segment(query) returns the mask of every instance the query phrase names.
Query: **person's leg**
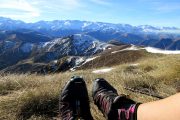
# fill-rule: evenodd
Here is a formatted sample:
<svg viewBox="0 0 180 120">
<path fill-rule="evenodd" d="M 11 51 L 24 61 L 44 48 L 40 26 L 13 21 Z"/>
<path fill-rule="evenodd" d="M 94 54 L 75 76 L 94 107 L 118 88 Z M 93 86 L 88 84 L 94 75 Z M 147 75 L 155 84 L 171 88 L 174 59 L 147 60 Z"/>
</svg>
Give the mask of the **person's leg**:
<svg viewBox="0 0 180 120">
<path fill-rule="evenodd" d="M 101 78 L 100 79 L 96 79 L 93 84 L 92 95 L 94 102 L 101 111 L 106 118 L 106 119 L 111 120 L 136 120 L 137 118 L 137 109 L 139 104 L 137 104 L 132 100 L 128 98 L 124 95 L 121 95 L 119 96 L 115 88 L 114 88 L 105 80 Z"/>
<path fill-rule="evenodd" d="M 142 104 L 138 107 L 137 116 L 138 120 L 180 120 L 180 93 L 177 94 L 164 99 L 157 101 Z"/>
<path fill-rule="evenodd" d="M 59 107 L 60 116 L 62 120 L 75 120 L 79 119 L 86 120 L 93 120 L 92 116 L 90 112 L 90 110 L 88 94 L 85 82 L 82 78 L 78 77 L 73 77 L 65 86 L 61 92 L 60 96 Z"/>
</svg>

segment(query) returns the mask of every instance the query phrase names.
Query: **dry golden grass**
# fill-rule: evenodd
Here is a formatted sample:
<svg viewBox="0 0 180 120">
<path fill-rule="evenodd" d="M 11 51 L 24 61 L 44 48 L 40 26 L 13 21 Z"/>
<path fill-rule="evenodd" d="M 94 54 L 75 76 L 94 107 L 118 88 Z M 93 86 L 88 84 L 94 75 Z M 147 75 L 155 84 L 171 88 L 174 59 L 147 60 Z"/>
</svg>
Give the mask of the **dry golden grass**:
<svg viewBox="0 0 180 120">
<path fill-rule="evenodd" d="M 17 74 L 1 75 L 0 80 L 0 120 L 15 120 L 19 119 L 40 120 L 58 119 L 58 101 L 60 92 L 62 88 L 65 84 L 71 77 L 75 75 L 82 76 L 85 80 L 88 88 L 91 107 L 91 111 L 95 120 L 105 120 L 101 113 L 93 103 L 91 95 L 92 81 L 97 78 L 101 77 L 107 80 L 118 90 L 119 94 L 127 94 L 133 99 L 139 102 L 145 102 L 157 100 L 157 98 L 135 92 L 128 91 L 123 87 L 129 87 L 138 90 L 157 94 L 166 97 L 174 94 L 179 91 L 180 82 L 180 55 L 167 55 L 158 57 L 156 56 L 146 59 L 141 59 L 133 63 L 124 64 L 115 66 L 113 70 L 107 73 L 97 74 L 92 73 L 93 69 L 76 71 L 74 72 L 68 72 L 43 76 L 39 75 L 31 74 L 33 75 L 25 74 L 19 75 Z M 137 65 L 133 64 L 137 63 Z"/>
</svg>

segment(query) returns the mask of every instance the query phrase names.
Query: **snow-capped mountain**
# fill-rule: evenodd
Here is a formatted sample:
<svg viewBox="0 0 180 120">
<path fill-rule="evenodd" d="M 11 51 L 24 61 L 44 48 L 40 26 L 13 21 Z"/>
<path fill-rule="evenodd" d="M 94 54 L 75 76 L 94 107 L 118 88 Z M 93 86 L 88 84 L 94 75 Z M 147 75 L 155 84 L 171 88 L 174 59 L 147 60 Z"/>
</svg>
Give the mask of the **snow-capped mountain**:
<svg viewBox="0 0 180 120">
<path fill-rule="evenodd" d="M 88 56 L 93 55 L 97 53 L 101 52 L 111 46 L 114 46 L 112 45 L 107 43 L 101 42 L 98 40 L 90 36 L 81 34 L 77 34 L 62 38 L 57 38 L 48 42 L 41 43 L 38 45 L 38 49 L 39 47 L 42 53 L 43 50 L 45 56 L 51 54 L 51 56 L 54 56 L 50 59 L 47 60 L 50 60 L 60 58 L 64 56 Z M 40 55 L 42 55 L 41 53 Z"/>
<path fill-rule="evenodd" d="M 29 29 L 39 31 L 53 31 L 55 32 L 63 30 L 73 30 L 77 32 L 81 32 L 98 31 L 98 30 L 105 31 L 123 32 L 126 33 L 169 33 L 180 34 L 180 29 L 175 27 L 156 27 L 148 25 L 134 26 L 127 24 L 117 24 L 98 22 L 83 21 L 75 20 L 63 20 L 45 21 L 41 21 L 34 23 L 26 23 L 22 21 L 18 20 L 14 20 L 7 18 L 0 17 L 0 29 L 3 30 L 10 30 L 25 29 Z"/>
<path fill-rule="evenodd" d="M 180 29 L 175 27 L 156 27 L 148 25 L 143 25 L 136 27 L 139 28 L 142 32 L 149 33 L 167 33 L 180 34 Z"/>
<path fill-rule="evenodd" d="M 26 23 L 21 21 L 9 19 L 10 18 L 4 18 L 0 17 L 0 41 L 4 37 L 2 32 L 7 32 L 12 31 L 19 32 L 19 34 L 24 34 L 27 36 L 27 34 L 35 32 L 37 36 L 37 32 L 41 35 L 52 38 L 56 38 L 69 36 L 75 34 L 85 34 L 101 41 L 106 42 L 110 41 L 111 40 L 116 40 L 127 44 L 131 44 L 148 46 L 157 47 L 163 49 L 179 50 L 180 48 L 179 42 L 180 38 L 180 29 L 175 27 L 156 27 L 148 25 L 134 26 L 127 24 L 117 24 L 98 22 L 83 21 L 75 20 L 63 20 L 45 21 L 41 21 L 34 23 Z M 26 37 L 28 39 L 34 40 L 34 37 L 29 36 L 31 37 Z M 165 39 L 170 39 L 171 42 L 169 42 L 165 43 Z"/>
<path fill-rule="evenodd" d="M 22 22 L 24 21 L 17 20 L 13 20 L 8 18 L 0 17 L 0 30 L 13 30 L 26 27 L 26 23 Z"/>
<path fill-rule="evenodd" d="M 114 45 L 103 42 L 100 42 L 100 41 L 90 36 L 81 34 L 77 34 L 62 38 L 57 38 L 49 40 L 48 36 L 46 39 L 47 41 L 39 39 L 39 41 L 27 40 L 27 42 L 24 41 L 24 34 L 19 34 L 17 35 L 14 33 L 10 34 L 8 34 L 4 39 L 0 41 L 0 58 L 1 58 L 0 62 L 1 64 L 0 69 L 2 69 L 6 67 L 17 63 L 21 61 L 26 59 L 30 59 L 35 63 L 46 63 L 50 62 L 54 60 L 61 59 L 62 57 L 69 56 L 89 56 L 101 52 L 107 48 Z M 37 35 L 30 35 L 34 37 Z"/>
</svg>

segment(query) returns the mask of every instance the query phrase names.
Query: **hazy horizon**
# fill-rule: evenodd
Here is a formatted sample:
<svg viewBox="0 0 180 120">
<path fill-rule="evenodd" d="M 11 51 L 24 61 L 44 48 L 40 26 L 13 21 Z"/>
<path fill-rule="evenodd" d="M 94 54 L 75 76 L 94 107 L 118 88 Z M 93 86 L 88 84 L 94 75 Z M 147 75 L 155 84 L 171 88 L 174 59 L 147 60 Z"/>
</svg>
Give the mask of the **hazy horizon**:
<svg viewBox="0 0 180 120">
<path fill-rule="evenodd" d="M 133 26 L 146 25 L 156 26 L 161 27 L 176 27 L 180 28 L 180 2 L 177 0 L 128 0 L 124 1 L 116 0 L 85 0 L 87 1 L 79 0 L 55 0 L 51 1 L 45 0 L 0 0 L 0 16 L 13 19 L 15 20 L 19 20 L 23 21 L 27 23 L 32 23 L 43 20 L 45 21 L 62 20 L 77 20 L 84 21 L 101 22 L 119 24 L 117 23 L 124 24 L 129 24 Z"/>
<path fill-rule="evenodd" d="M 3 17 L 1 18 L 5 18 L 13 20 L 21 21 L 28 24 L 29 23 L 36 23 L 41 21 L 50 22 L 58 20 L 59 21 L 75 21 L 90 22 L 96 22 L 100 23 L 115 24 L 130 25 L 134 27 L 143 26 L 147 26 L 145 25 L 149 26 L 162 28 L 160 27 L 168 27 L 173 28 L 174 27 L 180 29 L 180 27 L 172 26 L 159 26 L 155 25 L 145 24 L 134 25 L 127 23 L 115 23 L 109 22 L 95 21 L 81 20 L 71 19 L 73 20 L 67 19 L 61 19 L 47 20 L 42 20 L 44 19 L 37 21 L 31 22 L 27 22 L 23 20 L 17 19 L 15 19 L 7 17 L 0 16 L 0 18 Z"/>
</svg>

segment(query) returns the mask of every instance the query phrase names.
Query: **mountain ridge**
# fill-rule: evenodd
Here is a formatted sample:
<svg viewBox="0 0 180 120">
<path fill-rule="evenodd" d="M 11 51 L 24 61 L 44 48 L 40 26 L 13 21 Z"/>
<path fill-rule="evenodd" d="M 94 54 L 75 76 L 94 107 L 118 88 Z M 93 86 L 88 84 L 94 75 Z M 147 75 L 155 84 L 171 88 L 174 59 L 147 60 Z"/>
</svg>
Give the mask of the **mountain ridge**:
<svg viewBox="0 0 180 120">
<path fill-rule="evenodd" d="M 174 27 L 160 27 L 149 25 L 141 25 L 135 26 L 128 24 L 113 23 L 101 22 L 84 21 L 78 20 L 62 20 L 44 21 L 42 20 L 37 22 L 31 23 L 27 23 L 20 20 L 13 20 L 9 18 L 0 17 L 0 26 L 2 30 L 4 22 L 12 24 L 12 23 L 16 23 L 14 25 L 15 28 L 14 29 L 17 27 L 22 28 L 32 29 L 34 26 L 36 29 L 40 29 L 44 27 L 44 28 L 49 29 L 56 29 L 60 28 L 69 29 L 68 26 L 71 26 L 73 30 L 74 29 L 80 29 L 81 27 L 81 30 L 93 29 L 98 28 L 98 29 L 102 29 L 102 27 L 105 27 L 107 29 L 108 26 L 110 30 L 111 28 L 121 30 L 118 28 L 127 28 L 141 31 L 142 32 L 154 32 L 150 30 L 156 30 L 156 32 L 160 32 L 161 30 L 178 30 L 178 34 L 180 34 L 180 28 Z M 72 26 L 70 25 L 74 23 L 77 24 L 76 26 L 72 25 Z M 13 29 L 13 26 L 12 26 L 8 29 Z M 17 25 L 21 25 L 20 27 Z M 3 27 L 7 27 L 9 26 L 5 26 Z M 165 31 L 161 31 L 163 32 L 165 32 Z M 27 27 L 28 26 L 30 27 Z"/>
<path fill-rule="evenodd" d="M 34 23 L 25 23 L 21 21 L 14 20 L 5 18 L 0 18 L 0 30 L 3 31 L 17 31 L 24 34 L 28 32 L 36 32 L 42 35 L 53 38 L 65 37 L 70 35 L 77 34 L 84 34 L 89 35 L 101 41 L 106 42 L 113 39 L 128 44 L 142 45 L 147 46 L 156 47 L 155 43 L 151 44 L 147 44 L 152 41 L 157 42 L 161 42 L 161 40 L 166 39 L 171 39 L 171 45 L 164 48 L 164 43 L 160 43 L 160 45 L 158 45 L 158 48 L 164 49 L 179 50 L 180 48 L 179 44 L 180 36 L 180 28 L 172 27 L 156 27 L 148 25 L 134 26 L 132 26 L 128 24 L 117 24 L 98 22 L 83 21 L 75 20 L 63 20 L 45 21 L 41 21 Z M 1 39 L 2 34 L 0 38 Z"/>
</svg>

